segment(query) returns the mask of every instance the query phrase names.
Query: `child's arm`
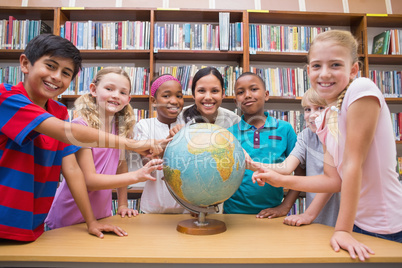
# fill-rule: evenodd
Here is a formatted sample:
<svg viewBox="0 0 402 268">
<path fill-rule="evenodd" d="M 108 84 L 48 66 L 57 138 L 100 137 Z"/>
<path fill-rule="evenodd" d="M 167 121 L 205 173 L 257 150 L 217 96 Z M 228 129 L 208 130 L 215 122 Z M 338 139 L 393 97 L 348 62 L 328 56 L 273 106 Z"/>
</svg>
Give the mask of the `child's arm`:
<svg viewBox="0 0 402 268">
<path fill-rule="evenodd" d="M 186 125 L 182 124 L 179 124 L 173 127 L 169 130 L 169 136 L 166 138 L 171 138 L 175 136 L 173 135 L 175 135 Z"/>
<path fill-rule="evenodd" d="M 43 134 L 65 143 L 86 147 L 99 147 L 131 150 L 144 155 L 152 154 L 153 156 L 160 154 L 160 153 L 170 140 L 165 139 L 161 140 L 138 140 L 129 139 L 111 134 L 89 127 L 78 124 L 74 124 L 63 121 L 55 117 L 50 117 L 46 119 L 35 128 L 35 131 Z"/>
<path fill-rule="evenodd" d="M 65 179 L 73 197 L 87 224 L 88 232 L 101 238 L 104 236 L 102 231 L 113 232 L 120 236 L 126 236 L 127 234 L 124 230 L 119 227 L 108 224 L 102 224 L 97 221 L 93 213 L 89 199 L 84 177 L 82 172 L 78 164 L 76 159 L 75 154 L 71 154 L 64 157 L 62 161 L 62 172 Z"/>
<path fill-rule="evenodd" d="M 155 159 L 148 162 L 145 166 L 138 170 L 131 172 L 127 172 L 120 174 L 113 175 L 99 174 L 96 171 L 92 154 L 91 150 L 87 149 L 81 148 L 76 154 L 80 166 L 85 177 L 85 181 L 89 191 L 118 188 L 122 187 L 126 187 L 129 185 L 148 180 L 155 180 L 155 178 L 150 175 L 153 171 L 158 169 L 162 169 L 163 159 Z"/>
<path fill-rule="evenodd" d="M 127 197 L 128 193 L 127 186 L 125 186 L 117 188 L 117 195 L 118 205 L 117 214 L 121 215 L 121 217 L 125 217 L 126 214 L 128 217 L 137 216 L 139 212 L 135 209 L 129 209 L 128 206 L 128 201 Z M 122 160 L 124 161 L 120 161 L 116 174 L 123 174 L 128 172 L 127 160 Z"/>
<path fill-rule="evenodd" d="M 300 192 L 298 191 L 289 190 L 285 197 L 283 201 L 279 206 L 272 208 L 268 208 L 261 211 L 255 216 L 258 218 L 274 218 L 284 216 L 286 216 L 289 211 L 298 197 Z"/>
<path fill-rule="evenodd" d="M 294 155 L 290 155 L 281 163 L 269 164 L 253 161 L 247 154 L 246 157 L 246 168 L 250 170 L 255 171 L 259 170 L 261 168 L 274 170 L 274 171 L 284 175 L 288 175 L 292 173 L 298 166 L 300 164 L 300 160 L 296 157 Z"/>
<path fill-rule="evenodd" d="M 338 173 L 333 160 L 332 156 L 329 154 L 324 145 L 324 174 L 311 176 L 301 176 L 283 175 L 279 174 L 274 171 L 267 169 L 262 168 L 255 172 L 252 177 L 253 183 L 257 182 L 262 187 L 266 182 L 275 187 L 282 187 L 295 190 L 307 192 L 322 193 L 330 193 L 339 192 L 341 188 L 342 181 Z"/>
<path fill-rule="evenodd" d="M 284 223 L 288 225 L 295 226 L 299 226 L 303 225 L 310 224 L 315 220 L 325 205 L 331 197 L 332 197 L 333 193 L 317 193 L 310 205 L 303 214 L 297 215 L 293 215 L 289 216 L 284 219 Z"/>
<path fill-rule="evenodd" d="M 358 204 L 361 189 L 362 177 L 362 168 L 367 157 L 370 146 L 372 144 L 377 126 L 380 110 L 378 99 L 370 97 L 364 97 L 352 103 L 349 107 L 347 113 L 345 150 L 343 155 L 342 178 L 342 184 L 340 208 L 334 234 L 331 240 L 331 244 L 335 251 L 342 249 L 348 250 L 351 257 L 356 259 L 356 254 L 361 261 L 368 257 L 375 252 L 351 236 L 352 232 Z"/>
</svg>

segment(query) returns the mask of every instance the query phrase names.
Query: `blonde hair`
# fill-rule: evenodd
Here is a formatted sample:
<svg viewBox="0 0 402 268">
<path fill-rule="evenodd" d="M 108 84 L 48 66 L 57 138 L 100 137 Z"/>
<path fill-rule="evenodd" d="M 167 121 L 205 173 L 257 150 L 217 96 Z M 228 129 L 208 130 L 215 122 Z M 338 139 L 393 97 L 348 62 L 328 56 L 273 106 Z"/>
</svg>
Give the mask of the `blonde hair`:
<svg viewBox="0 0 402 268">
<path fill-rule="evenodd" d="M 91 93 L 87 93 L 79 97 L 74 103 L 77 114 L 84 118 L 84 119 L 91 128 L 100 129 L 103 123 L 100 119 L 99 113 L 98 106 L 96 102 L 96 98 L 91 95 Z M 133 129 L 135 122 L 134 111 L 130 104 L 128 104 L 120 111 L 114 114 L 114 121 L 118 130 L 118 135 L 123 136 L 128 138 L 132 138 L 133 133 Z M 92 82 L 96 87 L 104 76 L 110 73 L 118 74 L 124 76 L 128 80 L 131 88 L 131 79 L 125 71 L 119 67 L 106 67 L 97 72 Z"/>
<path fill-rule="evenodd" d="M 304 107 L 308 106 L 307 102 L 309 102 L 312 104 L 319 106 L 327 106 L 325 99 L 321 98 L 317 92 L 313 88 L 309 88 L 303 95 L 301 103 L 302 107 Z"/>
<path fill-rule="evenodd" d="M 315 37 L 310 47 L 308 54 L 308 63 L 310 63 L 310 53 L 316 43 L 330 41 L 347 49 L 350 53 L 351 61 L 351 65 L 358 63 L 360 64 L 358 56 L 358 50 L 359 44 L 355 37 L 348 31 L 340 30 L 331 30 L 319 34 Z M 327 126 L 330 132 L 337 141 L 339 133 L 338 124 L 338 111 L 340 111 L 344 97 L 349 86 L 352 81 L 349 81 L 348 85 L 345 88 L 338 96 L 336 107 L 336 109 L 332 109 L 329 111 L 329 115 L 327 123 Z"/>
</svg>

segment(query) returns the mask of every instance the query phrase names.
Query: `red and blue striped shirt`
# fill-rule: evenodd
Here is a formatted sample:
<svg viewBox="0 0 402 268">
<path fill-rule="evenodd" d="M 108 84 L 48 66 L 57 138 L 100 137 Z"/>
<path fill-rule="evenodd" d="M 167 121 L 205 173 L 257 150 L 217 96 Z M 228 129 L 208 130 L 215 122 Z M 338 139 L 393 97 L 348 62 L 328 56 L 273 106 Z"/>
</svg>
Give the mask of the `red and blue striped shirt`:
<svg viewBox="0 0 402 268">
<path fill-rule="evenodd" d="M 24 241 L 34 241 L 43 233 L 43 223 L 52 204 L 59 181 L 62 159 L 66 155 L 76 152 L 80 147 L 69 145 L 39 133 L 33 129 L 48 118 L 53 116 L 63 120 L 68 120 L 67 108 L 59 102 L 49 99 L 47 103 L 47 111 L 31 101 L 21 82 L 15 86 L 0 83 L 0 218 L 0 238 Z"/>
</svg>

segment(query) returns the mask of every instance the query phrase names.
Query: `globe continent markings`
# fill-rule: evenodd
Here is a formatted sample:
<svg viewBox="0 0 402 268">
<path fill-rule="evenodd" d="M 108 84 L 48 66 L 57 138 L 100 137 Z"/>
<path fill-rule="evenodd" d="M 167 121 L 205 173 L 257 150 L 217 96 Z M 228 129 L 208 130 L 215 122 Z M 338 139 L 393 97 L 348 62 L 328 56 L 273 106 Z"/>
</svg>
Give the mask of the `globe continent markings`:
<svg viewBox="0 0 402 268">
<path fill-rule="evenodd" d="M 187 145 L 188 147 L 188 152 L 189 152 L 195 155 L 201 154 L 206 152 L 210 153 L 212 157 L 215 161 L 217 166 L 217 169 L 220 174 L 223 181 L 226 181 L 230 176 L 232 172 L 234 163 L 235 161 L 233 155 L 234 150 L 235 146 L 233 142 L 233 136 L 227 131 L 223 132 L 218 132 L 214 138 L 215 143 L 205 148 L 198 148 L 191 145 L 192 144 L 200 144 L 197 142 L 205 140 L 210 138 L 210 135 L 201 133 L 194 133 L 191 138 L 191 142 Z M 224 146 L 222 145 L 227 145 L 222 148 L 218 148 Z"/>
</svg>

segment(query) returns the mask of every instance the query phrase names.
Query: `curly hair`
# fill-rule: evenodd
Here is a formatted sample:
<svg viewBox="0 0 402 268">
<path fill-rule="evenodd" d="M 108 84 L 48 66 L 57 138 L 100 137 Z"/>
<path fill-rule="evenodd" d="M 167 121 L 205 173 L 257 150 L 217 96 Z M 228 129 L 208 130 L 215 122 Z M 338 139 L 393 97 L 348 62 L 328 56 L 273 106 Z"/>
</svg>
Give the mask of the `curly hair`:
<svg viewBox="0 0 402 268">
<path fill-rule="evenodd" d="M 97 129 L 100 129 L 103 123 L 100 118 L 99 113 L 98 106 L 96 102 L 96 98 L 91 95 L 91 93 L 87 93 L 79 97 L 74 103 L 77 114 L 84 118 L 90 127 Z M 119 112 L 115 113 L 114 117 L 114 121 L 118 130 L 118 135 L 123 136 L 129 138 L 133 138 L 133 129 L 135 122 L 135 118 L 133 109 L 129 103 Z M 118 74 L 124 76 L 128 80 L 131 86 L 131 81 L 129 76 L 124 70 L 119 67 L 106 67 L 97 72 L 92 82 L 96 87 L 104 76 L 110 73 Z"/>
</svg>

